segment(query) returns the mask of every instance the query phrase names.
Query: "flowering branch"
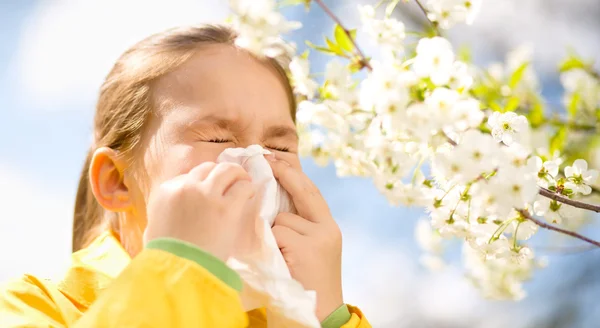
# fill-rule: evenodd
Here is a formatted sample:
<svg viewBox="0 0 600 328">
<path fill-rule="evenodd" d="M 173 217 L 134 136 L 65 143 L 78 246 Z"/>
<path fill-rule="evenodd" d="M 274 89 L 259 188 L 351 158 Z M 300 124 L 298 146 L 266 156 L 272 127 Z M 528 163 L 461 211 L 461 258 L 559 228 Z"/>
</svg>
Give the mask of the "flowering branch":
<svg viewBox="0 0 600 328">
<path fill-rule="evenodd" d="M 539 187 L 539 194 L 545 197 L 549 198 L 558 202 L 566 204 L 575 207 L 588 210 L 593 211 L 600 214 L 600 206 L 586 203 L 568 198 L 560 194 L 551 191 L 545 188 Z"/>
<path fill-rule="evenodd" d="M 350 40 L 361 58 L 360 62 L 362 66 L 366 68 L 371 71 L 373 67 L 369 63 L 366 57 L 356 42 L 356 41 L 352 36 L 349 30 L 345 27 L 341 21 L 325 4 L 322 0 L 315 0 L 315 1 L 331 19 L 335 21 L 343 30 L 346 35 Z"/>
<path fill-rule="evenodd" d="M 415 1 L 424 14 L 427 20 L 431 25 L 436 34 L 437 35 L 441 35 L 441 31 L 440 31 L 437 23 L 432 21 L 433 20 L 429 19 L 427 11 L 424 6 L 423 6 L 419 0 L 415 0 Z"/>
<path fill-rule="evenodd" d="M 522 217 L 533 222 L 539 226 L 546 229 L 562 233 L 584 241 L 594 245 L 600 248 L 600 242 L 591 239 L 575 232 L 564 229 L 548 224 L 537 219 L 531 216 L 526 210 L 521 209 L 517 211 L 522 215 Z"/>
</svg>

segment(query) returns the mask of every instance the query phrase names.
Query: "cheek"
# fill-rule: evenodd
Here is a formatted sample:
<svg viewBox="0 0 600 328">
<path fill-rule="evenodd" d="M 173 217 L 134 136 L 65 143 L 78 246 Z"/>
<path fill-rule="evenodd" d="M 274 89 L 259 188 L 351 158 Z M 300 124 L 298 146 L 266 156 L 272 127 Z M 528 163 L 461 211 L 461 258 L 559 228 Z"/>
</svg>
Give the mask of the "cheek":
<svg viewBox="0 0 600 328">
<path fill-rule="evenodd" d="M 202 163 L 211 161 L 214 162 L 225 147 L 221 149 L 217 147 L 207 147 L 200 144 L 191 145 L 185 144 L 178 144 L 147 151 L 145 158 L 145 169 L 148 183 L 145 194 L 148 195 L 150 191 L 158 185 L 177 176 L 187 173 L 195 167 Z"/>
</svg>

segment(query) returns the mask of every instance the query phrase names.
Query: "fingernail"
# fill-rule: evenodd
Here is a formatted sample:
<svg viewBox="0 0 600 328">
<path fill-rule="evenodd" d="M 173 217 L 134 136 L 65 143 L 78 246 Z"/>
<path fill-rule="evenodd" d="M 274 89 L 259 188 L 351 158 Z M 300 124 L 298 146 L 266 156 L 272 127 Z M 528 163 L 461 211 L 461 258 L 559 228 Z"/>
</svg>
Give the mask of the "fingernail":
<svg viewBox="0 0 600 328">
<path fill-rule="evenodd" d="M 271 153 L 267 154 L 264 155 L 264 156 L 267 160 L 272 161 L 276 161 L 275 154 Z"/>
</svg>

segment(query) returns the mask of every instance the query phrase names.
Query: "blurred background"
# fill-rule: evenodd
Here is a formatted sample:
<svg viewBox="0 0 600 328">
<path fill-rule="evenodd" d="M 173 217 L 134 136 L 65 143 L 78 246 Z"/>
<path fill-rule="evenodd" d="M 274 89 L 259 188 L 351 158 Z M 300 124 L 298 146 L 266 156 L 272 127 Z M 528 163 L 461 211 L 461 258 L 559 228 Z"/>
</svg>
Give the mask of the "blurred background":
<svg viewBox="0 0 600 328">
<path fill-rule="evenodd" d="M 97 91 L 113 62 L 126 48 L 147 35 L 176 25 L 223 21 L 228 14 L 227 1 L 221 0 L 86 0 L 2 0 L 0 4 L 0 282 L 26 272 L 52 277 L 59 275 L 68 263 L 71 244 L 72 211 L 79 172 L 91 140 L 91 126 Z M 346 302 L 360 306 L 375 327 L 600 327 L 600 251 L 572 251 L 577 242 L 550 236 L 537 242 L 538 252 L 548 255 L 549 267 L 537 272 L 533 281 L 526 284 L 527 298 L 519 302 L 487 301 L 465 280 L 459 263 L 438 273 L 429 273 L 417 263 L 420 253 L 413 236 L 415 221 L 424 215 L 422 210 L 390 207 L 368 179 L 337 178 L 332 167 L 318 167 L 309 159 L 304 159 L 305 170 L 321 189 L 344 233 L 344 285 Z M 448 35 L 455 47 L 465 45 L 472 48 L 474 62 L 484 66 L 504 59 L 507 52 L 522 44 L 529 44 L 533 50 L 533 62 L 541 81 L 544 97 L 560 106 L 562 91 L 556 67 L 569 48 L 575 49 L 583 58 L 600 60 L 600 0 L 486 0 L 473 26 L 456 26 Z M 331 34 L 333 22 L 314 5 L 308 14 L 301 6 L 284 11 L 289 18 L 303 22 L 304 28 L 290 35 L 302 49 L 305 38 L 321 45 L 323 34 Z M 366 1 L 325 1 L 351 29 L 360 25 L 356 5 Z M 426 22 L 413 1 L 398 5 L 395 13 L 409 28 L 420 29 Z M 322 73 L 326 58 L 315 57 L 312 70 Z M 371 49 L 359 32 L 359 41 L 366 53 Z M 456 262 L 461 258 L 457 249 L 448 257 Z M 591 234 L 598 229 L 592 225 L 585 230 Z"/>
</svg>

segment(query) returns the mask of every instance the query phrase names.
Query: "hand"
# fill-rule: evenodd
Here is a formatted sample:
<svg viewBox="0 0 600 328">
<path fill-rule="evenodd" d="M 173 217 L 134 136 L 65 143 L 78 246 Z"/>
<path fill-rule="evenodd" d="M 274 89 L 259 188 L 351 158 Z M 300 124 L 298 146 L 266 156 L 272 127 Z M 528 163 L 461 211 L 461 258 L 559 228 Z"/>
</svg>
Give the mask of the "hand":
<svg viewBox="0 0 600 328">
<path fill-rule="evenodd" d="M 305 289 L 317 291 L 317 317 L 321 321 L 343 304 L 343 300 L 341 280 L 341 261 L 342 239 L 340 230 L 333 218 L 325 201 L 317 188 L 303 172 L 290 166 L 286 162 L 267 157 L 270 161 L 274 175 L 282 186 L 289 193 L 299 214 L 281 213 L 276 217 L 272 231 L 293 278 L 299 281 Z"/>
<path fill-rule="evenodd" d="M 205 162 L 192 169 L 189 173 L 178 176 L 161 184 L 157 189 L 151 191 L 147 206 L 148 223 L 144 235 L 144 243 L 157 238 L 164 237 L 176 238 L 193 244 L 221 259 L 225 260 L 230 256 L 239 240 L 249 240 L 255 237 L 253 229 L 247 229 L 248 225 L 253 225 L 252 218 L 258 215 L 259 204 L 254 200 L 256 191 L 247 172 L 239 164 Z"/>
</svg>

